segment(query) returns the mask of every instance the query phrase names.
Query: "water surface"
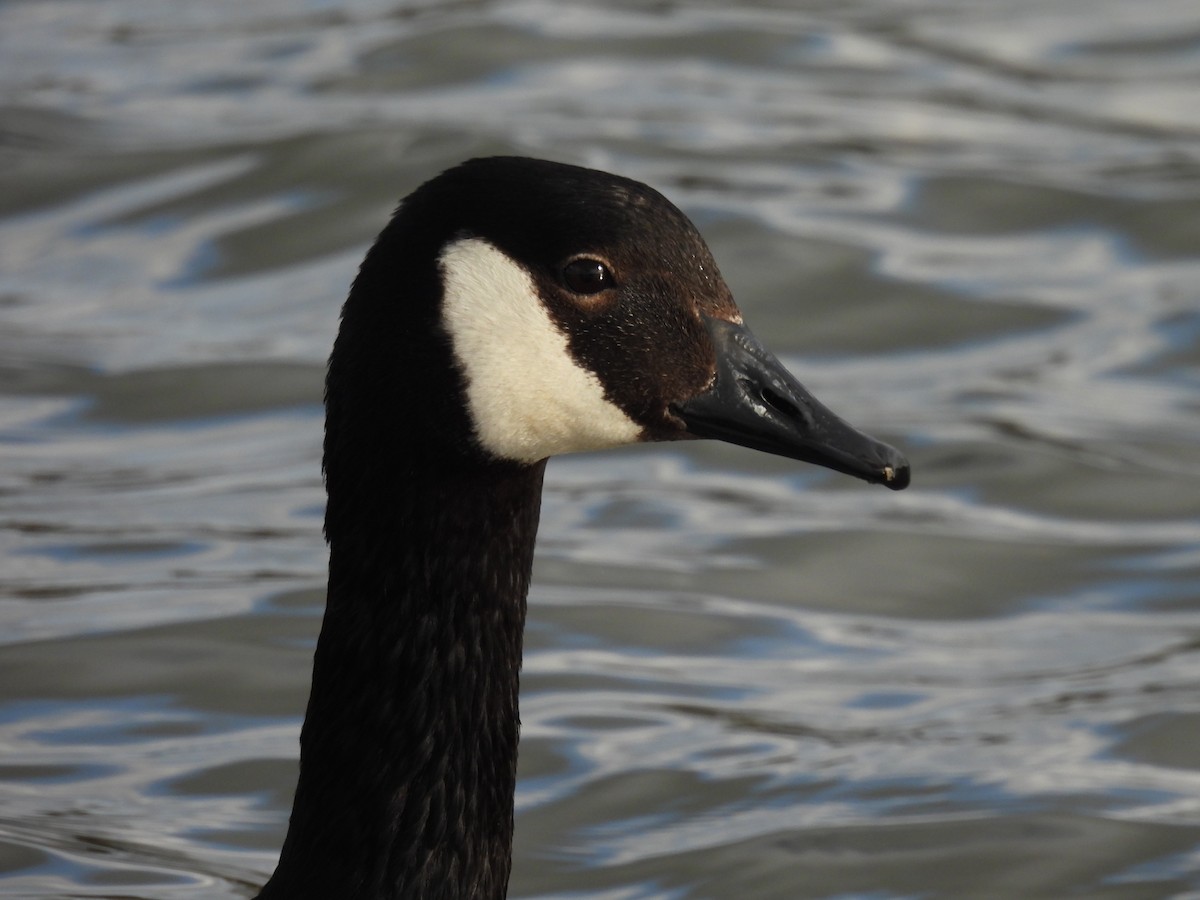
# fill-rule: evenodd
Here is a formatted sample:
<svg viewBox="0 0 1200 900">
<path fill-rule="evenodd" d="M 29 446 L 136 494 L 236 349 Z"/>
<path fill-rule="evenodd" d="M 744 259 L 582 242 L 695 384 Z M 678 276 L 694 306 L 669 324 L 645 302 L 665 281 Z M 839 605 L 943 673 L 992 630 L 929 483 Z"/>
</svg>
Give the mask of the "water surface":
<svg viewBox="0 0 1200 900">
<path fill-rule="evenodd" d="M 271 872 L 285 828 L 324 580 L 321 381 L 339 306 L 363 252 L 400 197 L 440 170 L 475 154 L 520 153 L 603 167 L 655 184 L 699 223 L 752 326 L 833 409 L 911 453 L 914 487 L 896 495 L 823 471 L 718 445 L 649 447 L 555 460 L 549 469 L 527 639 L 514 898 L 1151 898 L 1200 896 L 1200 130 L 1200 11 L 1192 0 L 794 3 L 355 2 L 281 3 L 18 0 L 0 5 L 0 895 L 27 898 L 246 898 Z"/>
</svg>

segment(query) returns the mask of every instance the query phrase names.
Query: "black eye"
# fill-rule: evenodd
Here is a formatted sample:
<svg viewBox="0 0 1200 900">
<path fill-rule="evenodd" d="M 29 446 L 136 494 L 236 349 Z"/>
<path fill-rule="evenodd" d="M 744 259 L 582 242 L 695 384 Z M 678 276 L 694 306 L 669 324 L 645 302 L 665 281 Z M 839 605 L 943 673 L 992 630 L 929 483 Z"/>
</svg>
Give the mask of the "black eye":
<svg viewBox="0 0 1200 900">
<path fill-rule="evenodd" d="M 562 270 L 563 281 L 568 289 L 575 293 L 586 295 L 594 294 L 613 286 L 614 280 L 611 272 L 606 265 L 598 260 L 590 258 L 577 258 L 567 263 Z"/>
</svg>

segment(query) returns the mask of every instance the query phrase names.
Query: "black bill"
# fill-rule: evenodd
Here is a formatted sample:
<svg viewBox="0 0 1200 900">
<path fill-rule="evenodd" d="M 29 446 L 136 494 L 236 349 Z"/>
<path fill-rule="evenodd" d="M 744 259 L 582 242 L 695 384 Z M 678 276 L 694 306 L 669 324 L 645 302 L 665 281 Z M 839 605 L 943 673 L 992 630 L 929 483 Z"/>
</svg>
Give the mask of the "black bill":
<svg viewBox="0 0 1200 900">
<path fill-rule="evenodd" d="M 671 408 L 682 419 L 691 435 L 716 439 L 815 464 L 899 491 L 910 484 L 909 461 L 895 448 L 867 436 L 836 416 L 807 391 L 744 326 L 713 318 L 704 317 L 717 353 L 717 380 L 710 390 Z"/>
</svg>

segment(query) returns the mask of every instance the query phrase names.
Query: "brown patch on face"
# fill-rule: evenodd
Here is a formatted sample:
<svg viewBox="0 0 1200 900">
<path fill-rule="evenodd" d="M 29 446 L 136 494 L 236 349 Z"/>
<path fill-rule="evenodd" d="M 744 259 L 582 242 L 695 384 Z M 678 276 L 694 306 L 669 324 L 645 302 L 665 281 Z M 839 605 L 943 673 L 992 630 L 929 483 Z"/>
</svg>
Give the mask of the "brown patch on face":
<svg viewBox="0 0 1200 900">
<path fill-rule="evenodd" d="M 672 231 L 665 240 L 624 242 L 616 253 L 610 248 L 607 258 L 613 275 L 613 287 L 582 299 L 566 288 L 554 271 L 536 273 L 536 280 L 553 318 L 561 328 L 575 357 L 599 377 L 607 397 L 644 428 L 647 441 L 688 438 L 681 421 L 669 412 L 670 408 L 710 388 L 717 372 L 715 353 L 702 315 L 740 323 L 742 317 L 709 252 L 689 222 L 686 230 Z"/>
</svg>

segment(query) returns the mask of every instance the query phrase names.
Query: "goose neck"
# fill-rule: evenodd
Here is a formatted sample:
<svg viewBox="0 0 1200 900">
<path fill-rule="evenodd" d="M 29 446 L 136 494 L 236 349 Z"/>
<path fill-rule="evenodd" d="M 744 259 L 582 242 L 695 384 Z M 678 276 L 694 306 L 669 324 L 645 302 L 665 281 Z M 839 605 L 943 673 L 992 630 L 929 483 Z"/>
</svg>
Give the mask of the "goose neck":
<svg viewBox="0 0 1200 900">
<path fill-rule="evenodd" d="M 387 523 L 327 521 L 331 552 L 327 606 L 315 654 L 312 690 L 301 737 L 300 776 L 287 838 L 276 874 L 260 897 L 414 898 L 504 898 L 510 865 L 518 731 L 518 685 L 524 623 L 544 464 L 414 476 L 398 494 Z"/>
</svg>

